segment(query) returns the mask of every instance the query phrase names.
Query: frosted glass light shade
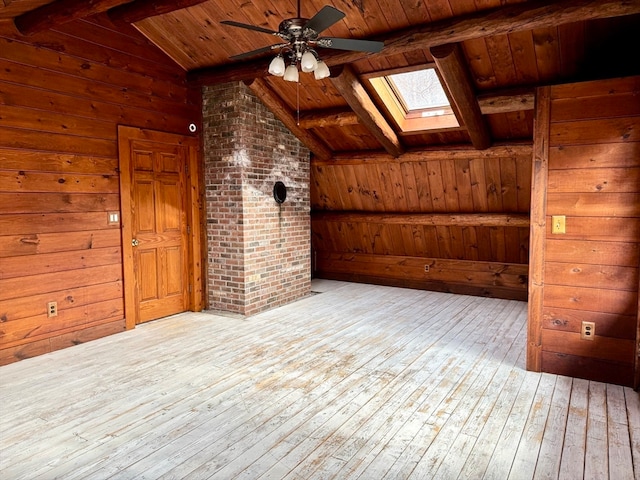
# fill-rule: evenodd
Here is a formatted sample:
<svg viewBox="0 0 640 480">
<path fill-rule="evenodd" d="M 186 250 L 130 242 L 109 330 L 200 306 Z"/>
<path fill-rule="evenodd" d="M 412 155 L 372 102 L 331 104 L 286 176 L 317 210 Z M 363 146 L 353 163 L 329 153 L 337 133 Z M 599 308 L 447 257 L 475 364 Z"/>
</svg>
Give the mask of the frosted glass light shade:
<svg viewBox="0 0 640 480">
<path fill-rule="evenodd" d="M 285 64 L 284 60 L 281 55 L 277 55 L 271 62 L 269 66 L 268 72 L 272 75 L 280 77 L 284 76 L 285 70 Z"/>
<path fill-rule="evenodd" d="M 296 82 L 298 82 L 299 78 L 299 73 L 297 67 L 294 65 L 289 65 L 286 69 L 284 73 L 284 77 L 283 77 L 285 81 Z"/>
<path fill-rule="evenodd" d="M 326 63 L 321 60 L 317 62 L 317 67 L 314 72 L 314 76 L 316 80 L 320 80 L 326 78 L 330 76 L 330 71 Z"/>
<path fill-rule="evenodd" d="M 301 70 L 306 73 L 313 72 L 316 68 L 318 64 L 314 54 L 310 51 L 306 51 L 301 58 Z"/>
</svg>

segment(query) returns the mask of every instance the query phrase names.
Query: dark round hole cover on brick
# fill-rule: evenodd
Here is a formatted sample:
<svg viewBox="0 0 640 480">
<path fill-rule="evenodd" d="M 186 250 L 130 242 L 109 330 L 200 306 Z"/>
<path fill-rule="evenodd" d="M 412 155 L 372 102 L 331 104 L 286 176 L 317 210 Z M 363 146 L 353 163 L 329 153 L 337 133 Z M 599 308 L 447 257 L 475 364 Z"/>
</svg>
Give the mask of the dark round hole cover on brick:
<svg viewBox="0 0 640 480">
<path fill-rule="evenodd" d="M 273 194 L 274 198 L 277 203 L 283 203 L 286 199 L 287 193 L 287 189 L 284 183 L 280 181 L 277 181 L 274 185 L 273 190 Z"/>
</svg>

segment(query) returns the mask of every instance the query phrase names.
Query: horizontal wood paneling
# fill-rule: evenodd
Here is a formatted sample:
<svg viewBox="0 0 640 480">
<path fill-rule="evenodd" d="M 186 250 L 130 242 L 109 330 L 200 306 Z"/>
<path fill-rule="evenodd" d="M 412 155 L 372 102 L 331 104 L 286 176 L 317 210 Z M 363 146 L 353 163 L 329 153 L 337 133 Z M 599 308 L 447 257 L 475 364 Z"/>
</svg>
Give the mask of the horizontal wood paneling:
<svg viewBox="0 0 640 480">
<path fill-rule="evenodd" d="M 120 209 L 118 193 L 106 194 L 66 193 L 63 197 L 58 193 L 40 192 L 36 193 L 0 193 L 0 213 L 5 214 L 25 214 L 31 212 L 38 208 L 43 212 L 59 213 L 116 211 Z"/>
<path fill-rule="evenodd" d="M 104 301 L 94 300 L 90 305 L 76 306 L 71 306 L 62 311 L 55 317 L 49 318 L 43 322 L 41 315 L 22 318 L 18 321 L 8 322 L 4 325 L 2 339 L 3 343 L 7 348 L 44 338 L 48 338 L 53 334 L 57 335 L 61 333 L 76 330 L 97 319 L 118 319 L 124 316 L 123 298 L 119 297 Z"/>
<path fill-rule="evenodd" d="M 593 287 L 616 290 L 623 290 L 636 291 L 633 285 L 638 283 L 638 269 L 634 266 L 620 266 L 607 264 L 603 265 L 596 265 L 569 263 L 558 263 L 548 261 L 545 266 L 545 272 L 546 282 L 555 285 L 562 285 L 582 287 Z"/>
<path fill-rule="evenodd" d="M 624 315 L 634 315 L 637 311 L 637 304 L 638 298 L 637 291 L 620 290 L 606 289 L 594 287 L 582 287 L 546 284 L 545 287 L 544 306 L 566 308 Z"/>
<path fill-rule="evenodd" d="M 526 299 L 527 277 L 527 266 L 519 264 L 501 264 L 493 262 L 484 262 L 392 255 L 381 255 L 357 253 L 353 254 L 319 252 L 316 257 L 318 273 L 323 277 L 363 282 L 381 283 L 392 285 L 479 295 L 503 297 L 507 296 L 513 299 Z"/>
<path fill-rule="evenodd" d="M 124 330 L 124 319 L 120 225 L 108 225 L 108 213 L 120 211 L 119 180 L 117 149 L 117 127 L 122 124 L 185 134 L 189 123 L 199 123 L 199 105 L 186 83 L 183 71 L 131 28 L 122 33 L 111 23 L 82 20 L 27 38 L 19 36 L 8 24 L 0 25 L 0 281 L 0 363 L 6 363 Z M 45 306 L 54 300 L 58 305 L 58 316 L 48 318 Z"/>
<path fill-rule="evenodd" d="M 580 217 L 566 216 L 566 225 L 569 225 L 569 229 L 562 237 L 565 241 L 569 240 L 617 242 L 632 242 L 640 237 L 640 218 L 626 217 Z M 552 221 L 552 217 L 548 216 L 546 219 L 547 236 L 551 237 Z M 556 213 L 560 211 L 559 208 Z"/>
<path fill-rule="evenodd" d="M 39 318 L 39 316 L 46 313 L 46 304 L 50 301 L 56 301 L 61 311 L 74 307 L 86 306 L 96 302 L 122 298 L 122 280 L 109 281 L 105 278 L 105 283 L 98 284 L 32 295 L 28 297 L 0 301 L 0 314 L 4 322 L 9 323 L 20 319 L 32 317 Z M 48 321 L 58 321 L 54 318 Z"/>
<path fill-rule="evenodd" d="M 548 184 L 546 197 L 547 217 L 542 319 L 542 364 L 545 371 L 628 385 L 633 384 L 637 344 L 640 247 L 640 102 L 636 101 L 639 77 L 552 87 Z M 552 215 L 566 215 L 566 234 L 552 234 Z M 595 322 L 595 336 L 592 341 L 579 338 L 583 321 Z"/>
<path fill-rule="evenodd" d="M 575 356 L 588 357 L 601 360 L 609 360 L 622 364 L 633 365 L 633 355 L 635 348 L 635 342 L 628 339 L 619 339 L 600 336 L 596 336 L 592 341 L 580 341 L 580 334 L 571 332 L 563 332 L 546 329 L 543 329 L 543 345 L 545 345 L 545 350 L 564 353 Z"/>
<path fill-rule="evenodd" d="M 640 153 L 640 143 L 636 142 L 627 143 L 572 145 L 563 145 L 550 148 L 550 156 L 549 160 L 550 168 L 556 171 L 564 169 L 601 168 L 614 167 L 612 168 L 638 167 L 637 158 Z"/>
<path fill-rule="evenodd" d="M 0 171 L 0 191 L 27 192 L 54 192 L 87 193 L 99 192 L 104 194 L 117 193 L 119 189 L 118 176 L 90 175 L 85 174 L 81 175 L 42 173 L 32 172 L 27 173 L 23 171 L 16 172 L 6 171 Z"/>
<path fill-rule="evenodd" d="M 78 232 L 62 232 L 46 234 L 6 235 L 0 237 L 0 258 L 17 256 L 80 250 L 85 249 L 97 249 L 107 247 L 120 247 L 120 233 L 118 229 L 101 230 Z"/>
<path fill-rule="evenodd" d="M 118 174 L 118 158 L 110 157 L 88 156 L 65 154 L 53 152 L 16 150 L 0 147 L 0 164 L 7 170 L 30 171 L 42 172 L 79 173 L 114 175 Z"/>
<path fill-rule="evenodd" d="M 8 300 L 21 299 L 45 293 L 52 294 L 66 288 L 77 288 L 116 281 L 122 281 L 122 266 L 119 264 L 106 265 L 87 268 L 80 270 L 70 270 L 19 278 L 15 278 L 0 280 L 0 288 L 3 293 L 2 300 Z"/>
<path fill-rule="evenodd" d="M 0 267 L 0 279 L 8 279 L 12 278 L 78 269 L 83 269 L 89 267 L 119 263 L 122 254 L 120 247 L 98 248 L 93 248 L 90 244 L 90 248 L 85 251 L 80 251 L 76 250 L 67 252 L 43 253 L 36 254 L 32 257 L 19 256 L 4 258 Z"/>
<path fill-rule="evenodd" d="M 588 356 L 572 355 L 557 352 L 543 351 L 542 356 L 542 367 L 544 371 L 577 378 L 587 378 L 593 381 L 617 384 L 624 384 L 628 383 L 628 379 L 633 376 L 634 366 L 628 363 L 622 364 L 617 362 L 599 359 Z"/>
<path fill-rule="evenodd" d="M 636 142 L 640 141 L 640 114 L 639 116 L 599 119 L 570 121 L 559 123 L 552 123 L 550 127 L 550 146 L 557 146 L 567 144 L 579 145 L 584 144 L 601 143 Z"/>
<path fill-rule="evenodd" d="M 636 329 L 636 318 L 631 315 L 612 314 L 603 312 L 593 312 L 589 311 L 554 307 L 545 307 L 543 310 L 543 328 L 580 333 L 582 320 L 596 323 L 596 331 L 599 336 L 619 338 L 625 339 L 632 338 Z"/>
</svg>

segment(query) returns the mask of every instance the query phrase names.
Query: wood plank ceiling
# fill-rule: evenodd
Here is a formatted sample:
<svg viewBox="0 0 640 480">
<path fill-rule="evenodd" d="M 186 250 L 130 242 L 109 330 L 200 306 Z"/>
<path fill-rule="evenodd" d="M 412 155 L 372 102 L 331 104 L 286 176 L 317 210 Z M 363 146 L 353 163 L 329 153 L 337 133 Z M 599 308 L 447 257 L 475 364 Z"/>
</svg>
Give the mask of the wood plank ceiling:
<svg viewBox="0 0 640 480">
<path fill-rule="evenodd" d="M 598 78 L 603 70 L 617 75 L 636 74 L 638 62 L 614 62 L 625 50 L 616 46 L 633 44 L 637 39 L 639 2 L 564 0 L 558 2 L 505 0 L 301 0 L 302 17 L 311 17 L 325 5 L 332 5 L 347 15 L 322 34 L 335 37 L 384 40 L 385 47 L 379 55 L 321 49 L 320 54 L 332 68 L 334 77 L 318 81 L 312 75 L 302 74 L 299 85 L 266 75 L 266 67 L 273 54 L 232 63 L 228 57 L 275 43 L 269 34 L 231 27 L 219 23 L 227 19 L 275 30 L 283 19 L 297 16 L 297 1 L 97 0 L 89 3 L 77 0 L 6 0 L 0 5 L 0 20 L 13 20 L 21 33 L 27 34 L 56 27 L 57 24 L 105 11 L 115 24 L 131 23 L 191 75 L 192 80 L 204 83 L 265 77 L 252 86 L 262 97 L 281 110 L 281 120 L 305 142 L 317 156 L 326 158 L 337 152 L 376 151 L 385 149 L 395 157 L 408 149 L 457 144 L 473 144 L 478 149 L 497 142 L 531 141 L 533 125 L 532 86 Z M 469 106 L 469 101 L 455 93 L 456 87 L 463 87 L 477 98 L 481 113 L 476 123 L 464 116 L 465 125 L 455 129 L 402 133 L 386 115 L 384 108 L 365 85 L 365 94 L 371 95 L 378 120 L 373 122 L 359 114 L 345 122 L 343 117 L 356 109 L 345 91 L 364 76 L 391 69 L 434 63 L 432 46 L 460 43 L 458 59 L 453 59 L 453 72 L 467 71 L 468 85 L 459 73 L 446 73 L 443 59 L 434 59 L 460 110 Z M 379 132 L 372 123 L 388 122 L 390 133 Z"/>
</svg>

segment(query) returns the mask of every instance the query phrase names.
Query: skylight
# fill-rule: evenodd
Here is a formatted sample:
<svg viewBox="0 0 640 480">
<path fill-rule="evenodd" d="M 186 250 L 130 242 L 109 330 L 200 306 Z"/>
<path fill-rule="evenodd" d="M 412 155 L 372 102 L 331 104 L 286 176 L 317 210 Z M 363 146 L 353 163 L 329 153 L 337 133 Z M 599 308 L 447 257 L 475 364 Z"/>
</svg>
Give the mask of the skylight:
<svg viewBox="0 0 640 480">
<path fill-rule="evenodd" d="M 449 102 L 437 76 L 434 69 L 426 69 L 390 75 L 386 77 L 393 89 L 408 111 L 412 111 L 442 107 L 449 107 Z"/>
<path fill-rule="evenodd" d="M 411 134 L 435 130 L 446 130 L 459 128 L 459 123 L 451 107 L 446 93 L 434 68 L 430 64 L 427 68 L 408 70 L 379 72 L 375 74 L 370 74 L 365 77 L 369 83 L 381 104 L 395 122 L 402 133 Z"/>
</svg>

